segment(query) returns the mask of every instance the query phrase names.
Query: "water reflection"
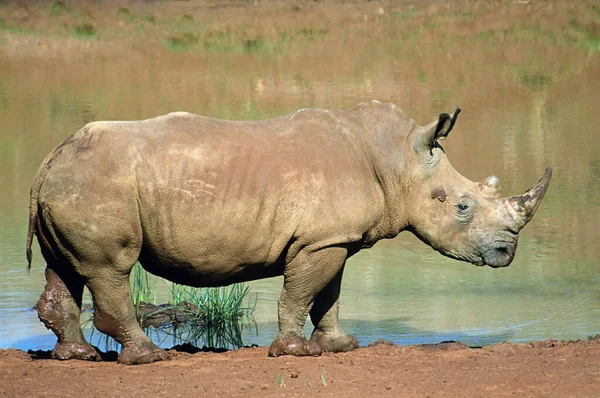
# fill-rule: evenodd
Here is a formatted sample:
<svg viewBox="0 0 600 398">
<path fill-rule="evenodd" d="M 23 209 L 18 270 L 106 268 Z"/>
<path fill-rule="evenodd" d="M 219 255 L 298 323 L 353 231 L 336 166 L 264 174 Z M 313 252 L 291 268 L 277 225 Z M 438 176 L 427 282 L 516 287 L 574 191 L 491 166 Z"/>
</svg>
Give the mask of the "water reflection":
<svg viewBox="0 0 600 398">
<path fill-rule="evenodd" d="M 455 168 L 474 181 L 494 173 L 499 176 L 505 193 L 520 193 L 537 181 L 548 163 L 554 166 L 553 182 L 536 217 L 523 231 L 515 263 L 505 270 L 480 269 L 442 257 L 406 233 L 392 241 L 385 241 L 349 260 L 343 284 L 341 315 L 343 325 L 364 344 L 383 338 L 402 344 L 456 340 L 479 346 L 505 340 L 524 341 L 545 338 L 579 339 L 600 331 L 600 250 L 597 227 L 600 221 L 600 145 L 596 117 L 600 70 L 598 49 L 584 27 L 594 16 L 582 8 L 542 10 L 535 25 L 523 10 L 512 7 L 496 9 L 469 9 L 454 13 L 433 9 L 409 11 L 389 10 L 383 15 L 334 13 L 324 6 L 324 19 L 300 20 L 283 12 L 280 16 L 295 39 L 286 38 L 284 49 L 275 51 L 274 43 L 283 43 L 277 25 L 261 36 L 270 50 L 260 54 L 258 41 L 250 51 L 235 50 L 217 53 L 215 47 L 175 51 L 167 47 L 147 48 L 116 52 L 102 45 L 72 52 L 24 54 L 5 44 L 0 54 L 0 167 L 3 185 L 0 191 L 0 347 L 51 348 L 55 340 L 29 309 L 43 290 L 43 263 L 36 247 L 32 272 L 26 274 L 24 252 L 30 183 L 41 161 L 50 150 L 88 120 L 141 119 L 180 109 L 216 117 L 239 119 L 257 119 L 283 114 L 304 107 L 349 108 L 370 98 L 394 102 L 422 125 L 460 104 L 464 111 L 445 147 Z M 245 344 L 269 344 L 276 334 L 276 302 L 283 282 L 279 278 L 251 283 L 251 291 L 257 295 L 259 335 L 246 334 Z M 216 17 L 220 30 L 236 29 L 246 17 L 224 11 Z M 301 30 L 312 24 L 313 37 Z"/>
</svg>

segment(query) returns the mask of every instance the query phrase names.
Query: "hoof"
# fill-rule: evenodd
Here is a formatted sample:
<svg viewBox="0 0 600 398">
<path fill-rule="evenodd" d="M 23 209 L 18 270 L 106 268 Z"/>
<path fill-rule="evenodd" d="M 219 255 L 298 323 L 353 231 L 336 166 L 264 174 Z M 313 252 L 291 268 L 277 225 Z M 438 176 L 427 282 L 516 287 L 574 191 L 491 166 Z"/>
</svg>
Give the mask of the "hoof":
<svg viewBox="0 0 600 398">
<path fill-rule="evenodd" d="M 76 359 L 80 360 L 97 361 L 101 361 L 102 359 L 98 353 L 91 345 L 71 342 L 65 342 L 61 343 L 57 343 L 51 354 L 52 359 L 65 360 Z"/>
<path fill-rule="evenodd" d="M 320 347 L 312 342 L 305 341 L 306 339 L 298 337 L 290 337 L 282 338 L 278 337 L 270 346 L 268 355 L 271 357 L 276 357 L 284 355 L 305 356 L 318 356 L 322 354 L 322 351 Z"/>
<path fill-rule="evenodd" d="M 145 349 L 133 346 L 123 348 L 118 358 L 118 363 L 122 364 L 131 365 L 149 364 L 154 362 L 170 360 L 170 354 L 164 350 L 155 347 L 152 349 Z"/>
<path fill-rule="evenodd" d="M 310 343 L 314 344 L 320 347 L 321 350 L 325 352 L 342 352 L 351 351 L 359 347 L 358 340 L 354 336 L 340 332 L 342 333 L 328 334 L 319 330 L 315 330 L 311 336 Z"/>
</svg>

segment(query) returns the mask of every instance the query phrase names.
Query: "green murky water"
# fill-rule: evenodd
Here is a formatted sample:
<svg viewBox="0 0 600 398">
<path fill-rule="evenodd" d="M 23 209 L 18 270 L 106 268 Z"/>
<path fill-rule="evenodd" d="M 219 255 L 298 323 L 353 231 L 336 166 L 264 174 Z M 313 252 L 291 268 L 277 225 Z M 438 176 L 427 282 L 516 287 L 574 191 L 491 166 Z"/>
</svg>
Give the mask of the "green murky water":
<svg viewBox="0 0 600 398">
<path fill-rule="evenodd" d="M 507 269 L 480 268 L 444 258 L 406 232 L 350 259 L 344 277 L 340 315 L 343 325 L 364 344 L 381 338 L 404 344 L 458 339 L 472 345 L 543 339 L 576 339 L 600 332 L 600 144 L 597 115 L 600 95 L 600 52 L 597 15 L 556 8 L 532 24 L 525 13 L 506 12 L 498 17 L 469 13 L 427 17 L 417 13 L 389 13 L 353 24 L 329 27 L 318 19 L 306 21 L 318 35 L 301 30 L 302 22 L 295 21 L 284 36 L 235 46 L 235 37 L 228 47 L 171 48 L 167 45 L 147 50 L 121 48 L 111 52 L 101 45 L 57 51 L 41 54 L 13 53 L 0 45 L 0 347 L 51 349 L 55 340 L 30 310 L 44 287 L 44 265 L 36 243 L 32 271 L 26 272 L 25 250 L 29 186 L 40 162 L 50 150 L 87 121 L 147 118 L 179 109 L 221 118 L 254 119 L 283 114 L 304 107 L 350 108 L 367 99 L 394 102 L 421 125 L 460 105 L 464 111 L 444 148 L 457 171 L 475 181 L 494 173 L 500 177 L 504 194 L 521 193 L 537 181 L 548 164 L 555 168 L 551 186 L 535 218 L 522 232 L 516 259 Z M 245 344 L 268 344 L 276 335 L 276 302 L 283 282 L 280 278 L 251 282 L 251 294 L 256 295 L 258 333 L 246 333 Z M 163 298 L 168 290 L 157 282 Z"/>
</svg>

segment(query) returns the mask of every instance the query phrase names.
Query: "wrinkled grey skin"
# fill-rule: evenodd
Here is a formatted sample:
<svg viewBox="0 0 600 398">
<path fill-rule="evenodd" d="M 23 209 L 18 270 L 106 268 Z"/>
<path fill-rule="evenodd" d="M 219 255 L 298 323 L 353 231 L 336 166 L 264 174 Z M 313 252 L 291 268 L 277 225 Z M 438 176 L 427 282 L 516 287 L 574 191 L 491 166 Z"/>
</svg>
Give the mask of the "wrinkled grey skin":
<svg viewBox="0 0 600 398">
<path fill-rule="evenodd" d="M 338 322 L 339 291 L 346 259 L 363 248 L 408 229 L 444 255 L 479 265 L 508 266 L 514 257 L 519 230 L 531 219 L 550 181 L 550 167 L 542 180 L 524 195 L 500 199 L 497 177 L 477 184 L 456 173 L 437 144 L 450 130 L 439 121 L 421 128 L 394 105 L 371 101 L 348 111 L 306 109 L 275 119 L 251 122 L 223 121 L 180 112 L 143 121 L 90 123 L 68 138 L 43 161 L 32 186 L 27 254 L 31 265 L 31 240 L 35 233 L 47 264 L 47 285 L 38 303 L 39 318 L 59 337 L 53 353 L 54 358 L 99 360 L 98 354 L 83 337 L 78 321 L 84 284 L 93 293 L 95 326 L 124 345 L 118 361 L 129 365 L 168 359 L 167 353 L 155 346 L 139 328 L 129 296 L 128 277 L 138 259 L 147 271 L 175 282 L 193 286 L 217 286 L 281 275 L 285 278 L 278 308 L 279 335 L 270 347 L 269 355 L 317 355 L 324 351 L 347 351 L 357 347 L 357 340 L 343 331 Z M 315 328 L 309 341 L 305 340 L 302 329 L 308 314 Z"/>
</svg>

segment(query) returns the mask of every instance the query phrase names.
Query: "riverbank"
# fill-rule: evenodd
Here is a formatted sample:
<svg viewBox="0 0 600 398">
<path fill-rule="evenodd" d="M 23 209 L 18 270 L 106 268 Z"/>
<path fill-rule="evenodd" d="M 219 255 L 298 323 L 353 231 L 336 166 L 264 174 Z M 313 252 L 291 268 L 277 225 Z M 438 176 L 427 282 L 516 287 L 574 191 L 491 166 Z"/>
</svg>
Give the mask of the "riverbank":
<svg viewBox="0 0 600 398">
<path fill-rule="evenodd" d="M 377 42 L 392 40 L 397 48 L 403 48 L 415 43 L 434 43 L 446 47 L 468 41 L 490 45 L 540 41 L 555 46 L 593 52 L 599 49 L 599 38 L 596 26 L 600 17 L 600 6 L 583 1 L 564 2 L 546 1 L 482 1 L 472 2 L 461 0 L 432 1 L 390 0 L 368 1 L 265 0 L 179 1 L 68 1 L 58 0 L 42 2 L 5 0 L 0 3 L 0 54 L 7 56 L 75 59 L 94 55 L 100 63 L 132 57 L 151 58 L 158 53 L 172 52 L 198 56 L 251 55 L 268 56 L 329 54 L 341 40 L 346 44 L 332 53 L 337 57 L 361 37 L 377 38 L 368 45 L 377 48 Z"/>
<path fill-rule="evenodd" d="M 335 396 L 339 397 L 390 396 L 557 396 L 584 397 L 597 396 L 600 392 L 600 335 L 587 341 L 567 342 L 549 340 L 527 344 L 504 343 L 480 348 L 470 348 L 460 343 L 402 347 L 380 343 L 348 353 L 328 354 L 318 357 L 290 357 L 268 358 L 267 347 L 256 347 L 218 353 L 212 352 L 189 353 L 172 350 L 172 361 L 136 366 L 124 366 L 108 360 L 98 363 L 79 361 L 60 361 L 48 359 L 48 352 L 27 353 L 17 350 L 0 350 L 0 396 L 58 397 L 81 396 L 97 397 L 126 396 L 221 396 L 225 397 L 306 396 Z"/>
</svg>

